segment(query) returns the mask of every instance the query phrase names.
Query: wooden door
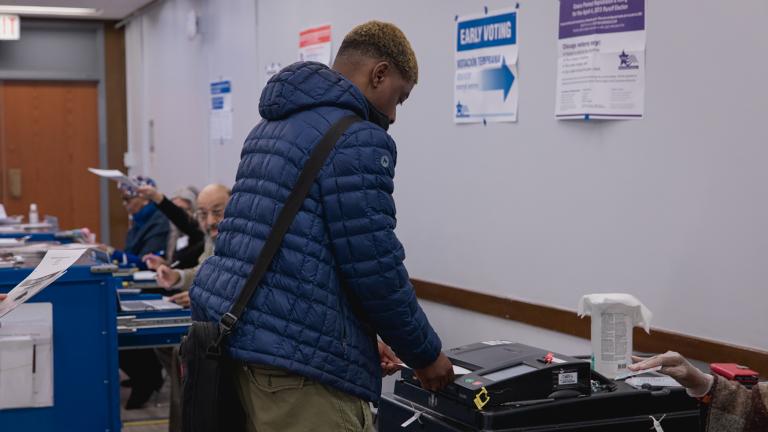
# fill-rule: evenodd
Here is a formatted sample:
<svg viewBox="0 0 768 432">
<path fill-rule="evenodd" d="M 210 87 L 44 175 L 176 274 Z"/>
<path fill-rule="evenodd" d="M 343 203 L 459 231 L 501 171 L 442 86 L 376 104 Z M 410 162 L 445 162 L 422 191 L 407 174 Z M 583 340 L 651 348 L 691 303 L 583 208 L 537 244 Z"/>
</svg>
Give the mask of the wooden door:
<svg viewBox="0 0 768 432">
<path fill-rule="evenodd" d="M 87 82 L 3 81 L 0 85 L 0 197 L 9 215 L 18 214 L 28 215 L 30 203 L 37 203 L 41 221 L 44 215 L 58 216 L 61 229 L 87 227 L 96 233 L 100 233 L 99 202 L 99 179 L 87 171 L 87 167 L 99 167 L 97 83 Z"/>
</svg>

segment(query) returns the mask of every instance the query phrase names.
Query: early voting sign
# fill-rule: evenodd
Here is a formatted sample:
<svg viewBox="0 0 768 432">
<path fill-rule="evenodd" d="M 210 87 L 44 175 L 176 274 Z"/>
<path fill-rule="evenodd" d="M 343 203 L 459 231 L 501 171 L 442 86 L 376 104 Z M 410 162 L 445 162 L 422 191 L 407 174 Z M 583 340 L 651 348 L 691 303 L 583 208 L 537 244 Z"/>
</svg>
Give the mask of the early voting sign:
<svg viewBox="0 0 768 432">
<path fill-rule="evenodd" d="M 459 123 L 498 122 L 514 122 L 517 118 L 518 94 L 517 71 L 518 52 L 517 39 L 517 9 L 505 9 L 472 16 L 462 16 L 457 19 L 456 34 L 454 97 L 454 122 Z"/>
<path fill-rule="evenodd" d="M 560 0 L 559 35 L 559 52 L 556 97 L 556 118 L 561 119 L 640 119 L 644 114 L 645 62 L 645 0 Z"/>
</svg>

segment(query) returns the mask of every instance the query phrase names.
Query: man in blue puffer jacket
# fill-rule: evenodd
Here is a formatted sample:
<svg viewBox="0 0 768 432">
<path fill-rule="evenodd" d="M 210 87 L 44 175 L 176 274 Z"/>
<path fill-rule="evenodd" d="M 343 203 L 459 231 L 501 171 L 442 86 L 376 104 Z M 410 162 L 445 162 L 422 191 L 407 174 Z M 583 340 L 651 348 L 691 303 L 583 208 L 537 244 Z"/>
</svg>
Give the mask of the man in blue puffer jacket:
<svg viewBox="0 0 768 432">
<path fill-rule="evenodd" d="M 380 398 L 382 367 L 389 373 L 398 360 L 381 341 L 377 345 L 376 334 L 413 368 L 425 388 L 436 390 L 448 384 L 453 377 L 451 362 L 441 352 L 441 342 L 418 304 L 403 261 L 405 251 L 395 235 L 395 205 L 392 197 L 396 147 L 386 130 L 395 120 L 396 107 L 406 100 L 419 75 L 414 52 L 402 32 L 393 25 L 374 21 L 356 27 L 344 38 L 332 70 L 320 63 L 300 62 L 287 67 L 271 79 L 263 91 L 259 106 L 262 119 L 245 141 L 235 183 L 215 247 L 215 255 L 203 262 L 191 290 L 194 319 L 217 321 L 233 304 L 280 211 L 312 150 L 332 124 L 353 113 L 365 120 L 354 124 L 341 137 L 326 162 L 262 282 L 228 342 L 229 355 L 245 364 L 239 376 L 240 395 L 253 427 L 259 432 L 312 430 L 323 431 L 372 430 L 368 402 Z"/>
</svg>

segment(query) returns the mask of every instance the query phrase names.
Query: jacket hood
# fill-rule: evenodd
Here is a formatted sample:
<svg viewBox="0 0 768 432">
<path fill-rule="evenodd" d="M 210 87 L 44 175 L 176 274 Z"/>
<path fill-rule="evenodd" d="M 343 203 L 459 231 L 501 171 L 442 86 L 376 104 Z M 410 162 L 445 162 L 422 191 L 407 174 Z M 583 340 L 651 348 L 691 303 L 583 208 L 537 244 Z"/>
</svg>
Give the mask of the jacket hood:
<svg viewBox="0 0 768 432">
<path fill-rule="evenodd" d="M 354 84 L 339 73 L 320 63 L 314 62 L 298 62 L 286 67 L 270 79 L 262 92 L 259 105 L 259 111 L 262 118 L 269 120 L 279 120 L 287 117 L 297 112 L 319 107 L 333 107 L 351 110 L 365 120 L 369 119 L 369 105 L 363 94 Z"/>
</svg>

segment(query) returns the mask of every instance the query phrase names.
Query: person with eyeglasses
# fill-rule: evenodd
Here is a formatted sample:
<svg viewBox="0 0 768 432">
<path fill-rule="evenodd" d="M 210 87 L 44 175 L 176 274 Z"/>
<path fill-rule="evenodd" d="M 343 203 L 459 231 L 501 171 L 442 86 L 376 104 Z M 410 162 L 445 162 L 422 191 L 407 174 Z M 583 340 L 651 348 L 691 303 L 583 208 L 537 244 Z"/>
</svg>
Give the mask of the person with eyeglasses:
<svg viewBox="0 0 768 432">
<path fill-rule="evenodd" d="M 142 256 L 152 253 L 160 255 L 164 253 L 170 229 L 170 223 L 164 214 L 160 211 L 155 203 L 139 194 L 137 186 L 147 186 L 156 187 L 156 183 L 150 178 L 140 176 L 132 178 L 134 184 L 119 183 L 118 187 L 122 194 L 124 205 L 129 215 L 131 223 L 126 238 L 126 248 L 122 251 L 112 251 L 112 259 L 125 266 L 135 266 L 141 268 L 147 268 L 141 260 Z M 130 350 L 121 350 L 119 354 L 119 366 L 129 378 L 131 392 L 126 404 L 125 408 L 130 410 L 142 408 L 150 398 L 155 391 L 159 391 L 163 384 L 162 367 L 153 350 L 149 349 L 132 349 Z"/>
<path fill-rule="evenodd" d="M 205 187 L 198 195 L 196 217 L 206 234 L 204 250 L 199 259 L 200 264 L 213 254 L 214 242 L 218 234 L 218 226 L 224 217 L 224 211 L 230 196 L 230 189 L 220 184 L 212 184 Z M 175 295 L 171 299 L 184 307 L 189 307 L 189 297 L 188 292 L 198 268 L 178 269 L 172 268 L 168 265 L 160 265 L 157 269 L 157 281 L 159 285 L 167 289 L 181 289 L 182 293 Z"/>
<path fill-rule="evenodd" d="M 154 187 L 147 185 L 138 189 L 139 194 L 154 202 L 184 237 L 176 236 L 179 240 L 186 239 L 185 243 L 169 239 L 168 253 L 163 257 L 154 254 L 144 255 L 143 260 L 150 269 L 158 271 L 160 284 L 168 289 L 183 288 L 183 286 L 172 286 L 175 282 L 164 283 L 163 275 L 175 276 L 177 268 L 183 276 L 183 269 L 190 269 L 198 265 L 203 254 L 210 254 L 212 250 L 212 243 L 205 231 L 210 232 L 210 224 L 206 225 L 208 218 L 207 205 L 218 210 L 218 200 L 229 192 L 223 187 L 225 194 L 220 193 L 222 188 L 217 186 L 204 189 L 202 199 L 205 210 L 197 212 L 198 196 L 187 188 L 179 190 L 169 199 Z M 181 431 L 181 379 L 178 366 L 178 347 L 163 347 L 154 349 L 156 356 L 166 370 L 170 384 L 169 431 Z M 170 297 L 170 300 L 184 307 L 190 307 L 188 292 L 183 291 Z M 206 231 L 202 230 L 207 225 Z"/>
<path fill-rule="evenodd" d="M 211 184 L 202 189 L 197 197 L 197 210 L 195 214 L 196 222 L 205 234 L 203 253 L 198 257 L 198 263 L 202 263 L 207 258 L 213 255 L 214 242 L 218 234 L 218 225 L 223 220 L 225 208 L 231 193 L 228 187 L 219 184 Z M 181 292 L 171 296 L 168 300 L 188 309 L 191 304 L 188 290 L 200 265 L 190 268 L 174 268 L 166 262 L 159 262 L 156 268 L 158 285 L 169 290 L 181 290 Z M 180 430 L 181 420 L 181 397 L 180 378 L 177 364 L 178 354 L 176 346 L 170 353 L 164 350 L 158 350 L 155 355 L 170 365 L 167 369 L 170 382 L 170 397 L 169 430 L 174 431 Z M 155 202 L 166 200 L 156 189 L 144 187 L 139 190 L 149 199 Z M 170 210 L 169 206 L 160 204 L 162 209 Z M 148 262 L 156 259 L 147 257 Z M 177 209 L 170 209 L 174 212 L 178 213 Z M 172 221 L 178 218 L 174 217 Z"/>
</svg>

